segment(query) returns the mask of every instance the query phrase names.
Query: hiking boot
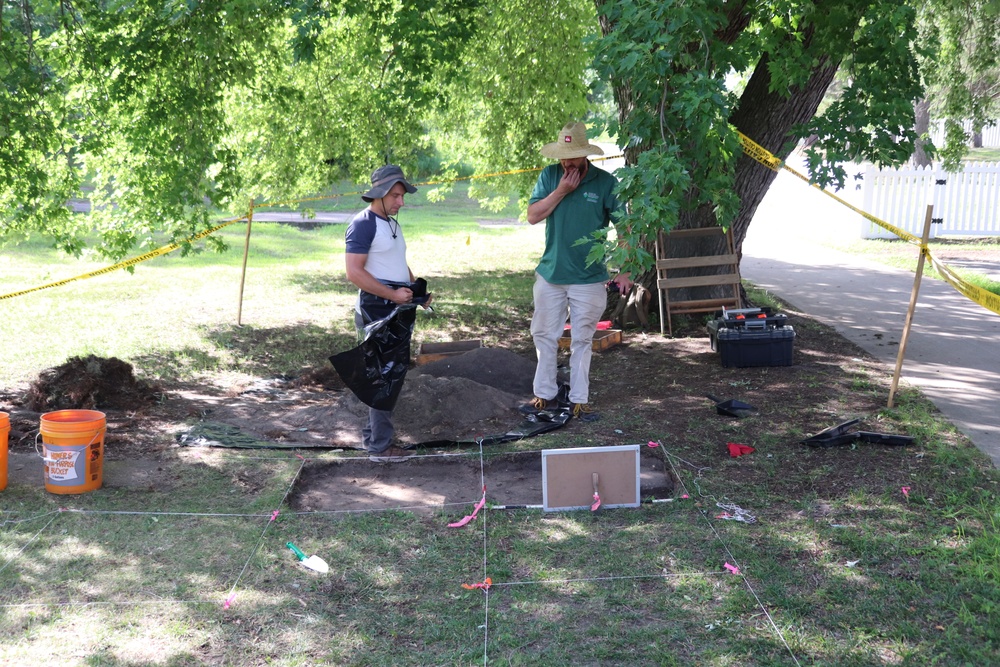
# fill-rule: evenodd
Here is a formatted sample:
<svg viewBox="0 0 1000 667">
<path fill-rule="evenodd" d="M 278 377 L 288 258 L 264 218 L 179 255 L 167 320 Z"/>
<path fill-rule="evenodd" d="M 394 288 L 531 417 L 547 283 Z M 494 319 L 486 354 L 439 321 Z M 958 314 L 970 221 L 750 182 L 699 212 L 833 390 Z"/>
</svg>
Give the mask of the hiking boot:
<svg viewBox="0 0 1000 667">
<path fill-rule="evenodd" d="M 571 403 L 571 410 L 573 417 L 585 422 L 591 422 L 599 420 L 600 418 L 599 414 L 591 410 L 589 404 L 583 403 Z"/>
<path fill-rule="evenodd" d="M 386 463 L 400 462 L 405 461 L 412 456 L 413 452 L 394 445 L 392 445 L 382 452 L 370 453 L 369 460 L 373 462 Z"/>
<path fill-rule="evenodd" d="M 531 401 L 519 408 L 520 412 L 528 414 L 548 410 L 552 410 L 557 408 L 557 401 L 554 399 L 546 400 L 535 396 Z"/>
</svg>

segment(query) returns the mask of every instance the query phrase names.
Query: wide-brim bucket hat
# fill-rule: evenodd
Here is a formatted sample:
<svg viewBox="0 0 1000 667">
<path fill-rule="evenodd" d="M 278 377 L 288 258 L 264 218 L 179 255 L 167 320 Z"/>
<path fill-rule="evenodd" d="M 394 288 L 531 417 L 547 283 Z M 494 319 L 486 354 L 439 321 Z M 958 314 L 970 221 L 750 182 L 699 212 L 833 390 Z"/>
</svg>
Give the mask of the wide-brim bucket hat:
<svg viewBox="0 0 1000 667">
<path fill-rule="evenodd" d="M 588 142 L 585 123 L 579 122 L 570 122 L 563 127 L 557 141 L 547 144 L 540 149 L 540 153 L 545 157 L 557 160 L 578 158 L 593 155 L 604 155 L 604 151 L 599 147 Z"/>
<path fill-rule="evenodd" d="M 410 184 L 406 179 L 401 168 L 397 165 L 389 164 L 376 169 L 373 173 L 371 178 L 372 186 L 370 190 L 362 195 L 362 199 L 366 202 L 371 202 L 375 199 L 383 198 L 396 183 L 403 183 L 407 193 L 412 194 L 416 192 L 417 188 Z"/>
</svg>

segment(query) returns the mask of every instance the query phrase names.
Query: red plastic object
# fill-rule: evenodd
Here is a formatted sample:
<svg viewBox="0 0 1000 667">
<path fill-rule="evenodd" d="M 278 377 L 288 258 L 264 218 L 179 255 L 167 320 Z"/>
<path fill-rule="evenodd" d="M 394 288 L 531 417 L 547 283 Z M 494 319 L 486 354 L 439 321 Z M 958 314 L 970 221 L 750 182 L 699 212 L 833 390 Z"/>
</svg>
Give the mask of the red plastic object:
<svg viewBox="0 0 1000 667">
<path fill-rule="evenodd" d="M 735 443 L 728 443 L 728 447 L 730 455 L 735 458 L 747 454 L 754 452 L 755 448 L 743 444 Z"/>
<path fill-rule="evenodd" d="M 611 329 L 612 325 L 612 321 L 598 321 L 596 328 L 598 330 L 607 330 Z M 564 327 L 564 330 L 571 330 L 571 323 L 567 323 Z"/>
</svg>

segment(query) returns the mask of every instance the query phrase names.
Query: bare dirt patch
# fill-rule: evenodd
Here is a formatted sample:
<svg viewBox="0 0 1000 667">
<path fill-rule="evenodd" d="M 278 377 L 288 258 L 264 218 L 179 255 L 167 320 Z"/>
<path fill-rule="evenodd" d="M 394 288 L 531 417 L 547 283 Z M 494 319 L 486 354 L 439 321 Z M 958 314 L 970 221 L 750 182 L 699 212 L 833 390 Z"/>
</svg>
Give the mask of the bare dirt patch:
<svg viewBox="0 0 1000 667">
<path fill-rule="evenodd" d="M 506 431 L 521 420 L 517 409 L 530 395 L 534 364 L 532 360 L 507 350 L 483 348 L 463 355 L 412 368 L 408 374 L 394 413 L 397 439 L 406 446 L 435 441 L 469 441 L 485 435 Z M 361 447 L 360 429 L 369 409 L 340 383 L 321 375 L 322 390 L 298 380 L 263 380 L 233 396 L 222 398 L 205 394 L 197 388 L 186 388 L 180 391 L 181 398 L 202 405 L 203 419 L 181 441 L 191 444 L 209 444 L 241 446 L 270 442 L 284 446 L 323 447 L 353 449 Z M 310 371 L 303 378 L 316 378 L 316 372 Z"/>
<path fill-rule="evenodd" d="M 828 499 L 860 488 L 885 489 L 904 483 L 913 466 L 920 465 L 913 448 L 866 446 L 815 450 L 799 443 L 806 436 L 851 418 L 860 418 L 859 430 L 900 433 L 883 414 L 889 371 L 829 327 L 800 313 L 785 309 L 796 332 L 791 367 L 725 368 L 711 348 L 703 323 L 693 320 L 677 325 L 675 339 L 633 330 L 625 332 L 624 343 L 594 356 L 591 375 L 591 402 L 602 418 L 591 423 L 574 420 L 555 432 L 560 446 L 600 446 L 655 442 L 677 455 L 690 470 L 711 468 L 735 485 L 764 484 L 786 498 L 817 496 Z M 100 392 L 86 405 L 106 412 L 108 420 L 105 457 L 151 471 L 158 465 L 183 466 L 180 446 L 210 443 L 190 440 L 206 425 L 216 425 L 256 446 L 353 449 L 359 445 L 364 408 L 324 363 L 291 378 L 262 379 L 250 386 L 167 384 L 157 389 L 156 400 L 137 400 L 125 408 L 103 405 Z M 460 441 L 506 432 L 524 422 L 516 407 L 528 399 L 533 368 L 528 333 L 512 332 L 509 349 L 491 348 L 446 360 L 441 368 L 413 368 L 397 406 L 396 421 L 401 442 Z M 461 464 L 407 463 L 389 467 L 360 460 L 328 468 L 308 467 L 295 500 L 303 507 L 330 507 L 318 480 L 328 478 L 366 490 L 355 497 L 345 493 L 336 502 L 370 504 L 385 496 L 384 487 L 408 488 L 416 495 L 435 495 L 453 502 L 475 501 L 482 486 Z M 40 413 L 28 404 L 28 391 L 0 391 L 0 410 L 11 413 L 11 450 L 33 454 Z M 707 394 L 746 401 L 759 409 L 756 416 L 738 420 L 717 415 Z M 726 443 L 742 442 L 758 449 L 752 456 L 731 459 Z M 526 484 L 510 496 L 512 504 L 536 504 L 535 492 Z M 153 486 L 170 475 L 145 475 Z M 552 440 L 541 436 L 536 449 L 548 448 Z M 435 486 L 458 477 L 455 488 Z M 88 375 L 81 375 L 81 385 L 91 382 Z M 73 384 L 64 374 L 62 385 Z"/>
<path fill-rule="evenodd" d="M 434 508 L 453 503 L 474 503 L 481 498 L 484 482 L 492 503 L 502 505 L 541 505 L 543 499 L 541 454 L 537 451 L 487 459 L 481 467 L 477 451 L 474 456 L 446 457 L 419 457 L 403 465 L 373 465 L 363 459 L 311 464 L 304 469 L 290 501 L 296 511 L 366 510 L 400 507 Z M 674 485 L 661 457 L 643 452 L 640 461 L 640 492 L 643 499 L 671 497 Z"/>
</svg>

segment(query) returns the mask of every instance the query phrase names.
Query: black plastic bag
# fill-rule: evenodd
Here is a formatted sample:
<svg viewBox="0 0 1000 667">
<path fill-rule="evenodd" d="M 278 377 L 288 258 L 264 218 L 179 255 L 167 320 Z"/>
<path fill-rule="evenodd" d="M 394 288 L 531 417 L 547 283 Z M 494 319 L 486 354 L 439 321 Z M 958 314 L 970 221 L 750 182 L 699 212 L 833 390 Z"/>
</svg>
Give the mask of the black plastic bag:
<svg viewBox="0 0 1000 667">
<path fill-rule="evenodd" d="M 345 384 L 364 404 L 379 410 L 393 410 L 402 388 L 410 360 L 410 344 L 416 314 L 414 305 L 398 306 L 366 292 L 361 292 L 361 311 L 366 322 L 363 342 L 355 348 L 332 356 L 329 359 Z"/>
</svg>

